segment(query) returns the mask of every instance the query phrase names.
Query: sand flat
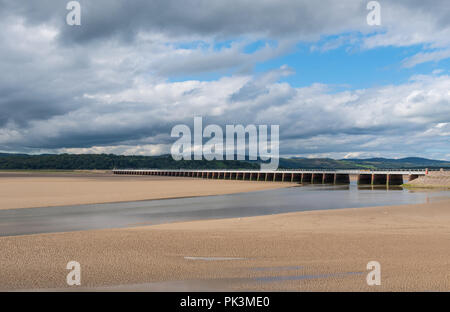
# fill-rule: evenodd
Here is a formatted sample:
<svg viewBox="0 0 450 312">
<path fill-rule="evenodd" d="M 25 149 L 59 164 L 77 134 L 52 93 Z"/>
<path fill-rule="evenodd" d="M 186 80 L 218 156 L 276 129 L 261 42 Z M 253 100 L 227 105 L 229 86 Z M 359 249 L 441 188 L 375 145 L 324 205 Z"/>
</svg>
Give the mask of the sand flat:
<svg viewBox="0 0 450 312">
<path fill-rule="evenodd" d="M 0 289 L 39 289 L 46 288 L 66 290 L 172 290 L 223 290 L 371 291 L 450 291 L 450 200 L 414 205 L 301 212 L 257 217 L 186 222 L 124 229 L 85 231 L 69 233 L 45 234 L 0 238 Z M 71 260 L 79 261 L 82 267 L 82 288 L 69 288 L 65 283 L 67 271 L 64 266 Z M 367 263 L 373 260 L 380 262 L 382 273 L 382 286 L 371 287 L 366 284 Z"/>
<path fill-rule="evenodd" d="M 72 173 L 20 173 L 0 172 L 0 209 L 10 209 L 68 205 L 89 204 L 172 198 L 229 194 L 234 193 L 264 190 L 292 186 L 290 183 L 273 183 L 246 181 L 213 180 L 190 178 L 139 176 L 120 176 L 108 174 Z"/>
</svg>

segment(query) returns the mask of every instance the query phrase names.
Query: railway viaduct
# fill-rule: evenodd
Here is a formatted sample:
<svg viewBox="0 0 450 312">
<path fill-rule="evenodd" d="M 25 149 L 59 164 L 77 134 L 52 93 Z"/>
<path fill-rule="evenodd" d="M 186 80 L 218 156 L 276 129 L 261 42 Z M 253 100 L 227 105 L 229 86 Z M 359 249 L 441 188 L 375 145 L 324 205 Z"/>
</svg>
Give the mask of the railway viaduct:
<svg viewBox="0 0 450 312">
<path fill-rule="evenodd" d="M 281 170 L 269 171 L 247 170 L 191 170 L 177 169 L 173 170 L 155 169 L 114 169 L 112 173 L 120 175 L 146 175 L 167 176 L 212 179 L 238 180 L 284 182 L 291 182 L 305 184 L 350 184 L 350 175 L 356 175 L 358 185 L 402 185 L 405 177 L 410 181 L 422 175 L 426 175 L 426 170 L 405 169 L 399 170 L 322 170 L 318 169 L 298 170 Z"/>
</svg>

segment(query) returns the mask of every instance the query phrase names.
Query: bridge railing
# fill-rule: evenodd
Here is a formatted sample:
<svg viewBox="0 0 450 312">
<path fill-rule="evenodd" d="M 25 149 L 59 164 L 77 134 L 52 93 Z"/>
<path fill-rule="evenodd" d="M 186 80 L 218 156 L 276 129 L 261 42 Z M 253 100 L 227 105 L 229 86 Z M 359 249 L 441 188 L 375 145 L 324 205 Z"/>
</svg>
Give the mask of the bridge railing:
<svg viewBox="0 0 450 312">
<path fill-rule="evenodd" d="M 279 169 L 275 171 L 282 172 L 315 172 L 334 173 L 357 174 L 364 174 L 389 173 L 393 172 L 403 174 L 412 174 L 416 173 L 423 174 L 427 171 L 424 169 L 398 169 L 394 168 L 378 169 L 322 169 L 319 168 L 311 169 Z M 201 172 L 234 172 L 238 171 L 249 172 L 247 171 L 256 172 L 272 172 L 272 170 L 267 170 L 243 169 L 168 169 L 146 168 L 137 169 L 131 168 L 127 169 L 113 169 L 113 171 L 159 171 L 182 172 L 194 172 L 192 171 Z M 434 170 L 428 170 L 431 171 L 439 171 L 439 169 Z"/>
</svg>

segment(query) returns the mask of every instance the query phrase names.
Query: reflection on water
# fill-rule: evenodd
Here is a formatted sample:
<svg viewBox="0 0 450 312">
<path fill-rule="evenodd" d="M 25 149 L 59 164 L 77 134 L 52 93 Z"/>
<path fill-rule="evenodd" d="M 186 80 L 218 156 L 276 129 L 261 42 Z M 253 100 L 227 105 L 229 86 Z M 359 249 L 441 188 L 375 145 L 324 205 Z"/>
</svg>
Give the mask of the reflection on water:
<svg viewBox="0 0 450 312">
<path fill-rule="evenodd" d="M 187 260 L 194 260 L 211 261 L 217 261 L 234 260 L 243 260 L 246 258 L 234 257 L 195 257 L 187 256 L 183 258 Z"/>
<path fill-rule="evenodd" d="M 294 270 L 298 270 L 303 268 L 303 266 L 276 266 L 272 267 L 255 267 L 251 268 L 251 270 L 256 271 L 282 271 L 286 270 L 287 271 Z"/>
<path fill-rule="evenodd" d="M 373 185 L 359 185 L 357 186 L 358 190 L 385 190 L 390 191 L 388 190 L 395 191 L 399 191 L 403 190 L 403 187 L 399 186 L 391 186 Z"/>
<path fill-rule="evenodd" d="M 328 278 L 345 277 L 351 275 L 360 275 L 366 273 L 364 272 L 344 272 L 342 273 L 331 273 L 327 274 L 309 275 L 302 275 L 280 276 L 272 276 L 260 277 L 254 278 L 255 281 L 264 282 L 269 282 L 290 281 L 298 280 L 317 279 Z"/>
<path fill-rule="evenodd" d="M 414 192 L 398 187 L 359 187 L 353 183 L 349 185 L 309 185 L 280 189 L 228 195 L 188 198 L 131 202 L 70 206 L 6 210 L 0 210 L 0 236 L 13 235 L 109 228 L 156 224 L 192 220 L 241 217 L 274 214 L 301 211 L 391 205 L 397 205 L 415 203 L 423 203 L 444 196 L 450 196 L 450 191 L 436 192 Z"/>
</svg>

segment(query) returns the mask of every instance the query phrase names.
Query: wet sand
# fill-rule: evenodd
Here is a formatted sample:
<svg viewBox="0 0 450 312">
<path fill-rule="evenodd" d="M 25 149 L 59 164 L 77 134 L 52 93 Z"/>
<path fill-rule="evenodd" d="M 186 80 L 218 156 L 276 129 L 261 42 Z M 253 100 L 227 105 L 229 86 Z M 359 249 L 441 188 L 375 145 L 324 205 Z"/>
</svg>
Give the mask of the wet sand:
<svg viewBox="0 0 450 312">
<path fill-rule="evenodd" d="M 0 289 L 7 290 L 21 289 L 34 290 L 40 289 L 79 290 L 164 290 L 284 290 L 307 291 L 450 291 L 450 199 L 440 201 L 415 205 L 299 212 L 286 214 L 243 218 L 186 222 L 134 228 L 20 236 L 0 238 Z M 79 261 L 82 269 L 82 286 L 69 288 L 66 284 L 66 263 L 72 260 Z M 368 286 L 366 282 L 367 263 L 374 260 L 381 263 L 381 286 Z"/>
<path fill-rule="evenodd" d="M 87 204 L 105 203 L 144 200 L 215 195 L 227 194 L 280 188 L 295 185 L 288 183 L 271 183 L 248 181 L 209 180 L 204 179 L 149 176 L 125 176 L 115 175 L 105 172 L 84 172 L 80 171 L 72 172 L 14 172 L 2 171 L 0 175 L 0 209 L 8 209 Z"/>
</svg>

